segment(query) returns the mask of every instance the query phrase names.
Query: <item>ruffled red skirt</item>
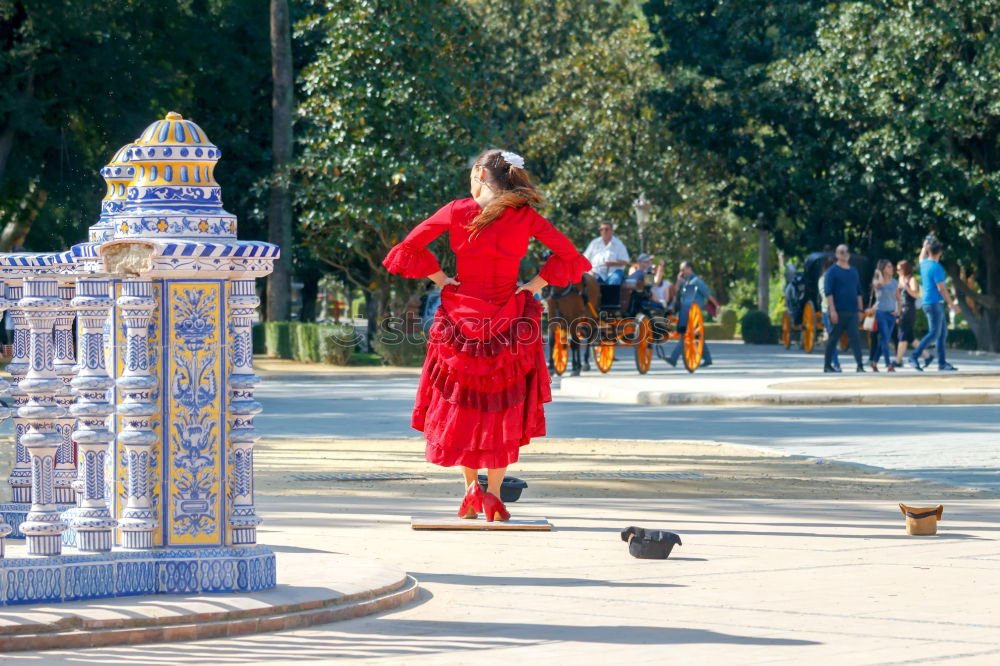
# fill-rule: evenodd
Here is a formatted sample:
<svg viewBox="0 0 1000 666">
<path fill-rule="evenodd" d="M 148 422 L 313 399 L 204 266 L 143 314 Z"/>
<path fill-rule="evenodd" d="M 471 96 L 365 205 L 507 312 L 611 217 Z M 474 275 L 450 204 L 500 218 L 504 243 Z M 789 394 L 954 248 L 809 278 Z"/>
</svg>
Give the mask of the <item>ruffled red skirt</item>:
<svg viewBox="0 0 1000 666">
<path fill-rule="evenodd" d="M 520 447 L 528 444 L 531 438 L 545 435 L 544 403 L 551 401 L 550 379 L 545 362 L 541 331 L 541 304 L 527 292 L 517 294 L 501 307 L 447 288 L 429 334 L 427 356 L 423 367 L 411 425 L 426 435 L 426 460 L 441 466 L 466 466 L 472 468 L 501 468 L 518 461 Z"/>
</svg>

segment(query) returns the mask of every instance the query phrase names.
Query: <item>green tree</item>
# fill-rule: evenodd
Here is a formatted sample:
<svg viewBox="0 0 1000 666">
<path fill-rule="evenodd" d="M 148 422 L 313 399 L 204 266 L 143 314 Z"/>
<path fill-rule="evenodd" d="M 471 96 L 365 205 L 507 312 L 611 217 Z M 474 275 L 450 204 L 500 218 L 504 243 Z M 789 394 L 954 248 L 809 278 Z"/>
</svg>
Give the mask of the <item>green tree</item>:
<svg viewBox="0 0 1000 666">
<path fill-rule="evenodd" d="M 484 54 L 484 66 L 488 72 L 490 101 L 488 134 L 498 146 L 521 150 L 532 129 L 533 117 L 524 105 L 527 98 L 548 84 L 551 63 L 579 52 L 582 46 L 606 39 L 618 31 L 629 26 L 636 13 L 631 3 L 618 0 L 507 0 L 500 2 L 489 0 L 465 0 L 466 7 L 481 29 L 479 44 Z M 535 163 L 532 174 L 543 183 L 552 175 L 546 170 L 548 165 Z"/>
<path fill-rule="evenodd" d="M 259 237 L 253 185 L 266 164 L 269 135 L 267 92 L 270 77 L 267 44 L 267 6 L 262 0 L 181 0 L 147 3 L 126 0 L 78 0 L 55 2 L 0 0 L 0 75 L 6 83 L 0 90 L 0 220 L 7 245 L 24 244 L 35 250 L 62 249 L 86 238 L 86 228 L 96 221 L 104 186 L 98 172 L 121 145 L 131 140 L 154 119 L 173 109 L 201 123 L 226 154 L 217 174 L 225 192 L 227 208 L 241 217 L 244 235 Z"/>
<path fill-rule="evenodd" d="M 299 150 L 294 170 L 303 242 L 312 253 L 366 292 L 384 313 L 394 284 L 404 294 L 414 287 L 387 277 L 380 260 L 417 223 L 449 200 L 468 194 L 467 162 L 480 146 L 487 88 L 482 71 L 476 25 L 457 2 L 413 3 L 403 0 L 329 0 L 297 25 L 297 34 L 317 55 L 301 74 Z M 370 317 L 380 313 L 370 307 Z"/>
<path fill-rule="evenodd" d="M 885 0 L 831 4 L 818 27 L 816 45 L 780 72 L 786 79 L 799 81 L 816 99 L 824 115 L 842 123 L 846 130 L 843 142 L 860 168 L 869 196 L 866 202 L 884 225 L 885 246 L 914 255 L 924 234 L 932 230 L 947 243 L 945 264 L 961 297 L 960 302 L 981 349 L 1000 350 L 1000 66 L 999 2 L 995 0 L 930 0 L 902 3 Z"/>
</svg>

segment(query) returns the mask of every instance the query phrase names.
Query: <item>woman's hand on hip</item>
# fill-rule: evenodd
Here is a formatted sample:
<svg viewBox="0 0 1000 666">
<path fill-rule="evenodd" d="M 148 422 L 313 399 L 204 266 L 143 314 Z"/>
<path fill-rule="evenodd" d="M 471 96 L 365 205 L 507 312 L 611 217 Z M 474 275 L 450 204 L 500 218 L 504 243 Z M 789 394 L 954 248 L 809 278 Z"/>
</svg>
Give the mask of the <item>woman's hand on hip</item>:
<svg viewBox="0 0 1000 666">
<path fill-rule="evenodd" d="M 515 295 L 523 291 L 529 292 L 534 296 L 546 286 L 548 285 L 548 282 L 539 276 L 535 276 L 531 281 L 519 286 L 515 293 Z"/>
<path fill-rule="evenodd" d="M 439 271 L 428 276 L 427 277 L 435 283 L 439 288 L 443 289 L 447 286 L 452 285 L 458 286 L 461 284 L 455 279 L 448 276 L 442 271 Z"/>
</svg>

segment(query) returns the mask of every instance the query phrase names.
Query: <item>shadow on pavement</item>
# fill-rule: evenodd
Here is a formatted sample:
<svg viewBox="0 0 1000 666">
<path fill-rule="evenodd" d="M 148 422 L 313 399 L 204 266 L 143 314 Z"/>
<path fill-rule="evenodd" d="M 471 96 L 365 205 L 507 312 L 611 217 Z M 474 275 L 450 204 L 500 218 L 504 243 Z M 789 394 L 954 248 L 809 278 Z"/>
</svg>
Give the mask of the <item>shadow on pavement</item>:
<svg viewBox="0 0 1000 666">
<path fill-rule="evenodd" d="M 533 586 L 552 587 L 587 586 L 637 588 L 671 588 L 688 586 L 667 583 L 633 582 L 620 582 L 597 579 L 549 577 L 490 576 L 459 574 L 446 574 L 411 572 L 409 573 L 421 583 L 438 583 L 459 585 L 490 586 L 508 585 L 515 586 Z"/>
</svg>

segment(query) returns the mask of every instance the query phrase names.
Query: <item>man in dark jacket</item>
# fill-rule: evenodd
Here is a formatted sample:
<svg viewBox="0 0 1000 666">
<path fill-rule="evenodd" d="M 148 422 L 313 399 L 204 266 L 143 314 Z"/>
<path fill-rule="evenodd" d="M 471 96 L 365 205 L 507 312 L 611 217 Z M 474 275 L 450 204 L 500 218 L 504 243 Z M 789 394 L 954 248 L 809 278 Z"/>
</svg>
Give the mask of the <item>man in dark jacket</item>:
<svg viewBox="0 0 1000 666">
<path fill-rule="evenodd" d="M 832 328 L 826 345 L 824 361 L 824 372 L 839 372 L 832 365 L 833 352 L 840 340 L 842 333 L 846 330 L 852 351 L 857 363 L 857 372 L 865 372 L 862 360 L 858 330 L 859 318 L 863 311 L 863 302 L 860 287 L 860 280 L 857 270 L 849 265 L 850 255 L 847 246 L 842 244 L 837 247 L 835 252 L 837 263 L 829 268 L 824 277 L 824 289 L 829 308 L 829 316 L 832 324 Z"/>
</svg>

